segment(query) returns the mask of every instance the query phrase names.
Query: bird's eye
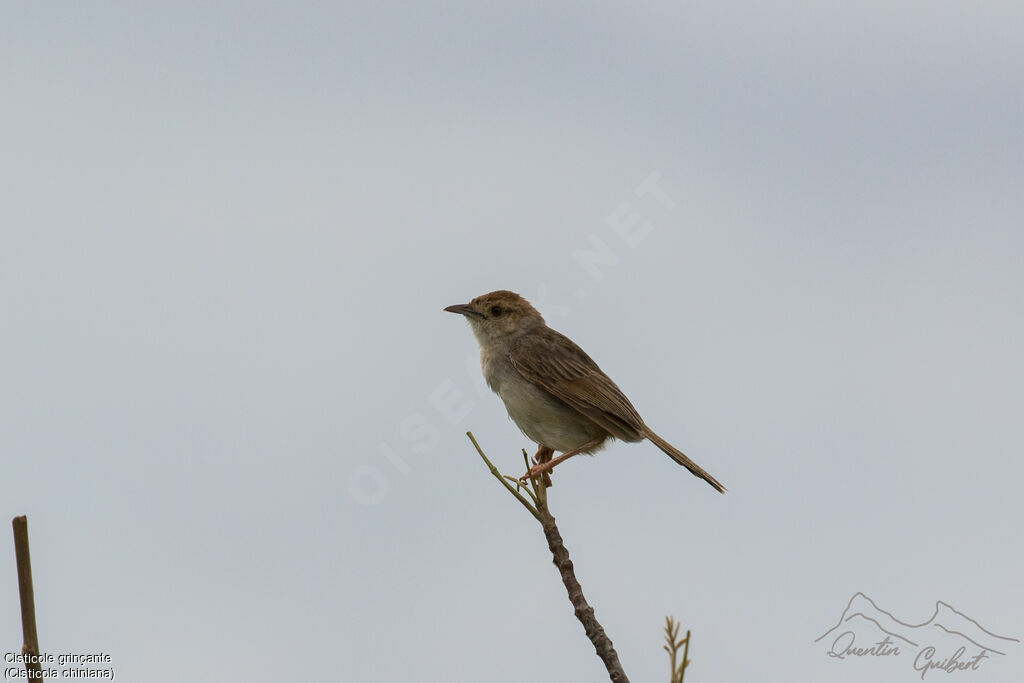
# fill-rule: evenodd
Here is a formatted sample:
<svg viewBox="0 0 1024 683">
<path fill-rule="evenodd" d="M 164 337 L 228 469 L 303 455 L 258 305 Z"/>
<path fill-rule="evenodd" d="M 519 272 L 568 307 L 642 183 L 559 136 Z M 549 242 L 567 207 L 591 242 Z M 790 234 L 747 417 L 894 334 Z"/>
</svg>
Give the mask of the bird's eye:
<svg viewBox="0 0 1024 683">
<path fill-rule="evenodd" d="M 490 310 L 491 314 L 495 317 L 499 317 L 502 313 L 503 312 L 501 307 L 496 305 L 492 306 Z"/>
</svg>

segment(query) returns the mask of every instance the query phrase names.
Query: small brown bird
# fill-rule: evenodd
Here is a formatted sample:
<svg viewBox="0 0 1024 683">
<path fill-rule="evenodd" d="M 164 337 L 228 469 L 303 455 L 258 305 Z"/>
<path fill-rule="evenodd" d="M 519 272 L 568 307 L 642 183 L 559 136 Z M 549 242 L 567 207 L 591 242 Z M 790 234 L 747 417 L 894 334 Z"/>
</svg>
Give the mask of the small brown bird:
<svg viewBox="0 0 1024 683">
<path fill-rule="evenodd" d="M 633 443 L 647 438 L 677 462 L 721 492 L 726 490 L 718 481 L 689 458 L 651 430 L 619 388 L 580 347 L 567 337 L 548 327 L 539 312 L 524 298 L 511 291 L 500 290 L 477 297 L 467 304 L 448 306 L 445 311 L 465 315 L 480 345 L 483 371 L 487 384 L 501 397 L 511 418 L 526 436 L 539 445 L 534 465 L 526 476 L 546 476 L 556 465 L 579 453 L 592 453 L 603 447 L 610 437 Z M 554 450 L 563 454 L 550 460 Z"/>
</svg>

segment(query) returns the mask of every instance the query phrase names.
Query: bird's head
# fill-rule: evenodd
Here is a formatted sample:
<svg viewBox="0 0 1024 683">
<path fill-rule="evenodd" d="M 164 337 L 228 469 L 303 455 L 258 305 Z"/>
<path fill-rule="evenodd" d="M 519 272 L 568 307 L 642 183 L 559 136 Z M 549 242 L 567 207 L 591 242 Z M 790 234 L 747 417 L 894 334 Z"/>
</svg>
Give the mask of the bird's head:
<svg viewBox="0 0 1024 683">
<path fill-rule="evenodd" d="M 544 325 L 544 319 L 536 309 L 525 299 L 516 293 L 505 290 L 498 290 L 475 298 L 467 304 L 459 304 L 446 307 L 445 311 L 463 315 L 470 323 L 474 333 L 481 345 L 505 341 L 533 328 Z"/>
</svg>

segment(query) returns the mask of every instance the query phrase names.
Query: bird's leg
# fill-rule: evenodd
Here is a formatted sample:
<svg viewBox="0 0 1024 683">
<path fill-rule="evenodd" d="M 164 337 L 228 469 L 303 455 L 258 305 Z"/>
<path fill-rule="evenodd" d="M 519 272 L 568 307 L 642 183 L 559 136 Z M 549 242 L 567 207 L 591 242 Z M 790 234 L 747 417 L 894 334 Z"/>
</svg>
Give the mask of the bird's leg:
<svg viewBox="0 0 1024 683">
<path fill-rule="evenodd" d="M 538 450 L 533 459 L 534 465 L 544 464 L 550 461 L 554 453 L 554 450 L 546 446 L 538 445 Z M 543 482 L 546 487 L 552 487 L 552 481 L 549 473 L 545 472 L 543 475 Z"/>
<path fill-rule="evenodd" d="M 590 450 L 600 445 L 608 436 L 602 435 L 554 459 L 536 464 L 520 479 L 524 481 L 532 477 L 543 475 L 549 472 L 556 466 L 562 462 L 573 456 Z"/>
</svg>

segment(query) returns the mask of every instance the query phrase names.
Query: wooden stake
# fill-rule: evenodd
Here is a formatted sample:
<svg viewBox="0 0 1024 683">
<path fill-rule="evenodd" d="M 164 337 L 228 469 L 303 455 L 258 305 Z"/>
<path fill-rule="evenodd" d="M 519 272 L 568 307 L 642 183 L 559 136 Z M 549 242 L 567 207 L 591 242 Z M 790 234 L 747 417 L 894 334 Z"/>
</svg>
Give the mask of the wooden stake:
<svg viewBox="0 0 1024 683">
<path fill-rule="evenodd" d="M 44 681 L 41 664 L 38 660 L 39 650 L 36 622 L 27 523 L 27 516 L 14 517 L 12 522 L 15 544 L 24 644 L 22 650 L 22 655 L 31 656 L 31 661 L 26 660 L 25 665 L 29 681 Z"/>
</svg>

